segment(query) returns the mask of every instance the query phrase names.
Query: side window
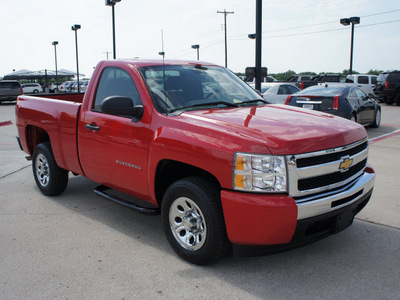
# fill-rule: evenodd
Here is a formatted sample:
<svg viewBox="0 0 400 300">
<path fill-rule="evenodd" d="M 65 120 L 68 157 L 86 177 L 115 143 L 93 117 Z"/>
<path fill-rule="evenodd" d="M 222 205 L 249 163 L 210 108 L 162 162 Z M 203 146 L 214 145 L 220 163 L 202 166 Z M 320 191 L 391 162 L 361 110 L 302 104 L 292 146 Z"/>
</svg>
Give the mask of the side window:
<svg viewBox="0 0 400 300">
<path fill-rule="evenodd" d="M 135 84 L 132 79 L 130 75 L 124 70 L 118 68 L 110 67 L 104 70 L 101 76 L 97 89 L 94 103 L 93 110 L 97 111 L 101 111 L 101 104 L 104 99 L 111 96 L 123 96 L 128 97 L 132 99 L 135 105 L 142 104 L 140 97 Z"/>
<path fill-rule="evenodd" d="M 293 94 L 299 91 L 295 86 L 289 85 L 288 86 L 289 94 Z"/>
<path fill-rule="evenodd" d="M 355 88 L 351 89 L 349 96 L 352 97 L 357 97 L 357 95 L 355 89 L 353 89 Z"/>
<path fill-rule="evenodd" d="M 356 95 L 357 93 L 357 98 L 361 99 L 362 100 L 366 100 L 367 96 L 366 95 L 363 91 L 359 89 L 355 89 Z"/>
<path fill-rule="evenodd" d="M 373 84 L 377 84 L 377 78 L 378 77 L 374 76 L 372 77 L 371 78 L 371 83 Z"/>
<path fill-rule="evenodd" d="M 361 84 L 368 84 L 368 76 L 359 76 L 358 79 L 358 83 Z"/>
</svg>

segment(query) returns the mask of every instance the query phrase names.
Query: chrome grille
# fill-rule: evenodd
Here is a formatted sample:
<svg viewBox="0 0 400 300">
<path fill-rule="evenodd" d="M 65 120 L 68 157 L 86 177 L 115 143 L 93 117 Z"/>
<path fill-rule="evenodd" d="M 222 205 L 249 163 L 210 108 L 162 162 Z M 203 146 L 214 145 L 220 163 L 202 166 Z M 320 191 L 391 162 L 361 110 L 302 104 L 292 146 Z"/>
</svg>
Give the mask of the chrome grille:
<svg viewBox="0 0 400 300">
<path fill-rule="evenodd" d="M 341 187 L 347 184 L 362 174 L 367 164 L 368 148 L 368 142 L 366 138 L 356 143 L 332 149 L 297 155 L 287 156 L 289 181 L 289 194 L 293 197 L 300 197 L 325 191 Z M 350 166 L 346 166 L 347 162 Z"/>
</svg>

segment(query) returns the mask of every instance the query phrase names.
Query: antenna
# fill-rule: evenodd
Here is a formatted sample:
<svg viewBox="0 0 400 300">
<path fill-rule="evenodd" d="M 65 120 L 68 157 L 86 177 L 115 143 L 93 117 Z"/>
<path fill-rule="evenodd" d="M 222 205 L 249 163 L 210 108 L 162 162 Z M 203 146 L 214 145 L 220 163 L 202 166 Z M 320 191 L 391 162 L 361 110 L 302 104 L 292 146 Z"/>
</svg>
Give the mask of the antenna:
<svg viewBox="0 0 400 300">
<path fill-rule="evenodd" d="M 161 35 L 162 51 L 158 53 L 160 54 L 159 55 L 163 56 L 163 63 L 165 58 L 164 43 L 163 35 L 163 31 L 161 28 Z"/>
</svg>

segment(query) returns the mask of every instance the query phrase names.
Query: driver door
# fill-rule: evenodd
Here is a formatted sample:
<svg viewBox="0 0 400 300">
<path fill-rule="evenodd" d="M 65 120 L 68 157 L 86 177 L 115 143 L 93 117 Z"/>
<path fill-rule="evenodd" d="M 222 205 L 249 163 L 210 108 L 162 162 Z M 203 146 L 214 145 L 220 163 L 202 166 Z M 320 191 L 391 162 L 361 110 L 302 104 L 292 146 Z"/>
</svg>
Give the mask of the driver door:
<svg viewBox="0 0 400 300">
<path fill-rule="evenodd" d="M 125 96 L 131 98 L 136 106 L 142 102 L 134 81 L 129 73 L 125 70 L 113 67 L 109 67 L 104 69 L 98 84 L 92 108 L 83 115 L 83 125 L 80 129 L 79 140 L 79 145 L 81 162 L 85 175 L 93 181 L 143 199 L 148 195 L 147 186 L 147 173 L 149 125 L 144 122 L 145 117 L 134 123 L 131 118 L 106 114 L 101 111 L 101 101 L 110 96 Z"/>
</svg>

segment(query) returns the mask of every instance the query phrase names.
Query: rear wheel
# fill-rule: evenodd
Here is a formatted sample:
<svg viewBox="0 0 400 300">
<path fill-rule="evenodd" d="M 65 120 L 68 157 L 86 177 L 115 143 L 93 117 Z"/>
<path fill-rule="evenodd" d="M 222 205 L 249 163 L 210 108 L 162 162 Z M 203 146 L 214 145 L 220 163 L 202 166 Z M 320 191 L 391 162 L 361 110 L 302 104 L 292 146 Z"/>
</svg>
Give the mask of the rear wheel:
<svg viewBox="0 0 400 300">
<path fill-rule="evenodd" d="M 61 193 L 66 189 L 68 182 L 68 171 L 58 167 L 54 158 L 50 143 L 46 142 L 38 145 L 35 149 L 33 154 L 32 163 L 33 174 L 37 185 L 41 192 L 46 195 L 57 195 Z"/>
<path fill-rule="evenodd" d="M 373 123 L 369 126 L 373 128 L 378 128 L 380 126 L 381 120 L 381 110 L 379 109 L 377 109 L 375 113 L 375 117 Z"/>
<path fill-rule="evenodd" d="M 400 105 L 400 90 L 398 93 L 397 91 L 396 97 L 395 95 L 394 102 L 397 104 L 395 105 Z"/>
<path fill-rule="evenodd" d="M 170 244 L 177 254 L 189 262 L 200 265 L 205 265 L 210 263 L 225 255 L 229 251 L 230 244 L 227 237 L 223 215 L 219 189 L 212 183 L 204 179 L 195 177 L 178 180 L 167 189 L 162 204 L 162 209 L 163 223 L 166 236 Z"/>
</svg>

